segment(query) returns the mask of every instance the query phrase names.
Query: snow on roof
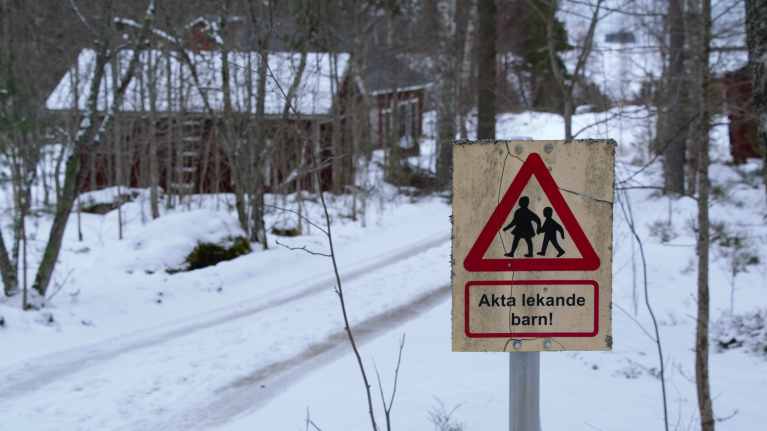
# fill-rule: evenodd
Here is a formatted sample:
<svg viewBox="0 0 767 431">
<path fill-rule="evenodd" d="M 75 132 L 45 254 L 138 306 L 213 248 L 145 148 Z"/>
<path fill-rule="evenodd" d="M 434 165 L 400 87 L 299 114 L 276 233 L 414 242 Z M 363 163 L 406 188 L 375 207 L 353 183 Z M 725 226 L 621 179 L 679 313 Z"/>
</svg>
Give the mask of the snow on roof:
<svg viewBox="0 0 767 431">
<path fill-rule="evenodd" d="M 206 93 L 213 109 L 223 111 L 223 98 L 221 72 L 221 51 L 187 52 L 198 72 L 201 86 L 195 85 L 190 69 L 179 57 L 179 53 L 148 50 L 140 53 L 141 66 L 126 91 L 123 104 L 117 109 L 124 112 L 150 112 L 150 95 L 156 93 L 156 112 L 205 112 L 205 107 L 200 90 Z M 344 53 L 333 55 L 326 53 L 308 53 L 305 68 L 295 98 L 290 104 L 302 115 L 321 115 L 330 113 L 333 102 L 333 92 L 337 90 L 337 83 L 333 82 L 331 71 L 335 69 L 339 81 L 346 75 L 350 56 Z M 70 68 L 47 99 L 46 107 L 51 110 L 85 110 L 96 61 L 96 52 L 91 49 L 83 49 L 78 56 L 77 63 Z M 257 52 L 229 52 L 232 106 L 235 111 L 255 113 L 257 96 L 259 56 Z M 300 54 L 289 52 L 273 52 L 268 54 L 268 63 L 265 104 L 265 114 L 281 114 L 285 106 L 285 96 L 299 68 Z M 98 111 L 105 111 L 111 105 L 115 89 L 126 69 L 133 53 L 128 49 L 119 53 L 114 62 L 107 65 L 98 98 Z M 115 80 L 113 64 L 118 64 L 119 77 Z"/>
</svg>

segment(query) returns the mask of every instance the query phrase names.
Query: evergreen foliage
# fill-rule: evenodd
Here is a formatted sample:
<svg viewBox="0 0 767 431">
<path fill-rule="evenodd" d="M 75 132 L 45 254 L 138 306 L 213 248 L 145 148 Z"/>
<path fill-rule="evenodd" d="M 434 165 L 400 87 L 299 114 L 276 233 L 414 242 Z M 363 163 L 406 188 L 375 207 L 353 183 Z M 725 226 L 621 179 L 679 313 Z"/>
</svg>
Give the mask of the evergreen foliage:
<svg viewBox="0 0 767 431">
<path fill-rule="evenodd" d="M 215 265 L 220 262 L 234 259 L 242 255 L 249 254 L 252 250 L 249 242 L 245 237 L 240 236 L 236 237 L 231 237 L 227 239 L 228 245 L 223 245 L 214 243 L 200 242 L 186 258 L 187 270 L 193 270 Z"/>
</svg>

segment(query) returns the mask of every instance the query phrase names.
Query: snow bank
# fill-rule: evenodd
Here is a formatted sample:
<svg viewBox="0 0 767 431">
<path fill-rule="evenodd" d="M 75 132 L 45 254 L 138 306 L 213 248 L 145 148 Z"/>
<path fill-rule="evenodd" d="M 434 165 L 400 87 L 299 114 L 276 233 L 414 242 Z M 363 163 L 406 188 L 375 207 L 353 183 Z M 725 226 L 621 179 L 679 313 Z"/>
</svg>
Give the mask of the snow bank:
<svg viewBox="0 0 767 431">
<path fill-rule="evenodd" d="M 116 266 L 122 265 L 128 272 L 137 271 L 154 272 L 167 269 L 178 268 L 182 266 L 186 257 L 199 242 L 221 243 L 232 237 L 245 235 L 236 218 L 233 214 L 206 209 L 200 209 L 187 212 L 173 213 L 165 215 L 143 226 L 131 234 L 125 243 L 124 249 L 115 256 Z"/>
</svg>

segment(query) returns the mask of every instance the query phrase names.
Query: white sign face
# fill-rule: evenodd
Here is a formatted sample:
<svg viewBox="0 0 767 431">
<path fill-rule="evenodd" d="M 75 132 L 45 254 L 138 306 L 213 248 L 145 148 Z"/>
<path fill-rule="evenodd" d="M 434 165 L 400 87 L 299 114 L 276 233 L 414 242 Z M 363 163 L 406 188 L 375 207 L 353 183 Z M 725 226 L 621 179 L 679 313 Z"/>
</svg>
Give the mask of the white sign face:
<svg viewBox="0 0 767 431">
<path fill-rule="evenodd" d="M 455 144 L 454 149 L 453 206 L 453 351 L 610 350 L 612 343 L 611 318 L 612 212 L 613 207 L 614 145 L 612 141 L 481 141 Z"/>
</svg>

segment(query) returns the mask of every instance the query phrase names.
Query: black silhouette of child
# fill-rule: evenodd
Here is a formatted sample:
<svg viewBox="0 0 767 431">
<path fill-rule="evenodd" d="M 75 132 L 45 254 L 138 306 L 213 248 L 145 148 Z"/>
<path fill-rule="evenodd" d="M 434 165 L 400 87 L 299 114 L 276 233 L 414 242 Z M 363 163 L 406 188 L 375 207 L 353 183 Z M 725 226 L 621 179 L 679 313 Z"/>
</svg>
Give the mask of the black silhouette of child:
<svg viewBox="0 0 767 431">
<path fill-rule="evenodd" d="M 564 241 L 564 231 L 561 225 L 552 219 L 553 211 L 551 207 L 546 207 L 543 211 L 543 213 L 545 220 L 538 230 L 538 233 L 544 233 L 544 237 L 541 250 L 537 254 L 541 256 L 545 256 L 547 247 L 549 242 L 554 246 L 558 253 L 557 257 L 562 256 L 565 252 L 558 243 L 556 233 L 559 232 Z"/>
<path fill-rule="evenodd" d="M 534 212 L 527 208 L 529 204 L 529 198 L 524 196 L 519 199 L 519 208 L 515 210 L 512 221 L 502 229 L 506 231 L 514 227 L 511 233 L 513 236 L 511 251 L 504 256 L 513 257 L 520 239 L 524 239 L 527 245 L 528 253 L 524 256 L 531 257 L 533 248 L 531 239 L 535 234 L 536 229 L 532 226 L 534 221 L 537 226 L 539 232 L 541 228 L 541 220 Z"/>
</svg>

